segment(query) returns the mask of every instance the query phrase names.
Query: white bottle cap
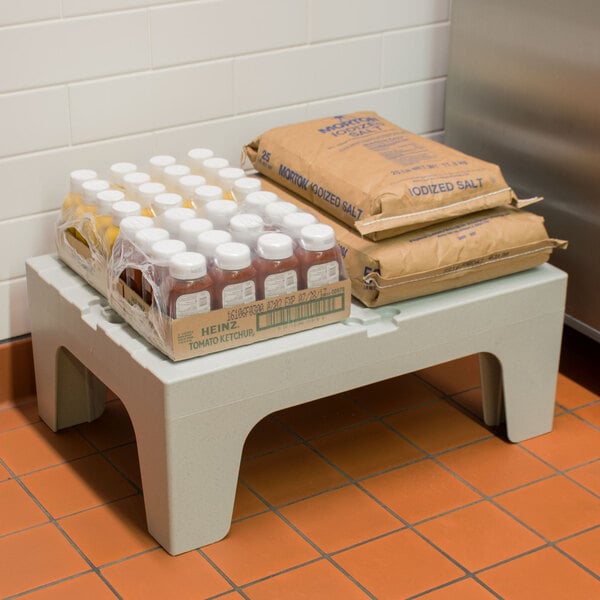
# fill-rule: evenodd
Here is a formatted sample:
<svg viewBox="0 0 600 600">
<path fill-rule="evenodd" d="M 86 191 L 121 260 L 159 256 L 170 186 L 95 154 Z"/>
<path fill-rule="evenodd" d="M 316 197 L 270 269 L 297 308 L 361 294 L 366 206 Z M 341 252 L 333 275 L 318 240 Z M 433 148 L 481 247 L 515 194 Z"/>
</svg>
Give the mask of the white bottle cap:
<svg viewBox="0 0 600 600">
<path fill-rule="evenodd" d="M 199 279 L 205 276 L 207 272 L 206 258 L 198 252 L 182 252 L 171 256 L 169 263 L 169 272 L 172 277 L 176 279 L 183 280 Z"/>
<path fill-rule="evenodd" d="M 251 263 L 251 255 L 250 248 L 246 244 L 235 242 L 229 242 L 218 245 L 215 251 L 215 260 L 218 267 L 224 270 L 241 270 L 247 268 Z"/>
<path fill-rule="evenodd" d="M 163 174 L 163 178 L 166 185 L 171 189 L 178 192 L 179 190 L 179 179 L 182 177 L 190 174 L 191 170 L 189 166 L 181 164 L 173 164 L 164 168 Z"/>
<path fill-rule="evenodd" d="M 224 167 L 218 171 L 218 178 L 221 185 L 224 189 L 228 190 L 232 190 L 235 180 L 245 177 L 245 173 L 243 169 L 234 167 Z"/>
<path fill-rule="evenodd" d="M 199 234 L 213 229 L 213 225 L 209 220 L 202 218 L 194 218 L 183 221 L 179 225 L 179 231 L 176 237 L 184 242 L 187 248 L 196 250 L 197 245 L 197 239 Z"/>
<path fill-rule="evenodd" d="M 196 213 L 193 209 L 178 207 L 176 208 L 171 208 L 166 210 L 160 217 L 161 226 L 168 230 L 172 238 L 178 236 L 180 224 L 185 221 L 196 217 Z"/>
<path fill-rule="evenodd" d="M 150 165 L 150 170 L 155 180 L 162 181 L 165 167 L 172 165 L 176 163 L 176 157 L 169 155 L 156 155 L 151 157 L 149 161 Z"/>
<path fill-rule="evenodd" d="M 195 189 L 206 184 L 206 180 L 203 176 L 199 175 L 192 175 L 188 174 L 179 178 L 177 192 L 181 194 L 184 198 L 189 199 L 193 199 Z"/>
<path fill-rule="evenodd" d="M 110 185 L 108 181 L 99 179 L 90 179 L 82 183 L 83 193 L 83 199 L 85 205 L 94 206 L 97 204 L 97 194 L 102 191 L 109 189 Z"/>
<path fill-rule="evenodd" d="M 166 187 L 162 183 L 149 181 L 140 185 L 137 191 L 137 198 L 145 209 L 146 208 L 151 207 L 155 197 L 159 194 L 166 192 Z"/>
<path fill-rule="evenodd" d="M 124 184 L 123 179 L 126 174 L 132 173 L 137 171 L 137 167 L 134 163 L 128 162 L 120 162 L 112 164 L 109 168 L 109 176 L 111 181 L 114 185 L 123 186 Z"/>
<path fill-rule="evenodd" d="M 82 186 L 84 182 L 90 180 L 97 179 L 97 175 L 96 171 L 88 169 L 80 169 L 70 172 L 70 192 L 74 194 L 83 195 L 83 188 Z"/>
<path fill-rule="evenodd" d="M 133 242 L 137 233 L 145 229 L 152 228 L 154 224 L 153 218 L 142 216 L 132 216 L 123 218 L 120 224 L 120 235 L 129 241 Z"/>
<path fill-rule="evenodd" d="M 281 225 L 282 231 L 289 235 L 295 239 L 299 239 L 302 228 L 308 225 L 314 224 L 318 222 L 317 217 L 307 212 L 299 211 L 297 212 L 293 212 L 288 214 L 283 217 Z"/>
<path fill-rule="evenodd" d="M 264 221 L 260 215 L 249 213 L 235 214 L 230 221 L 229 226 L 234 240 L 248 245 L 254 247 L 258 238 L 264 233 Z"/>
<path fill-rule="evenodd" d="M 270 260 L 281 260 L 289 258 L 293 255 L 293 239 L 287 235 L 280 233 L 267 233 L 258 237 L 257 246 L 257 253 L 263 258 Z"/>
<path fill-rule="evenodd" d="M 262 183 L 257 177 L 242 177 L 235 180 L 233 187 L 233 192 L 235 199 L 239 202 L 243 202 L 248 194 L 254 192 L 262 190 Z"/>
<path fill-rule="evenodd" d="M 229 232 L 222 230 L 215 230 L 213 229 L 199 234 L 197 237 L 197 242 L 196 246 L 198 251 L 208 258 L 214 258 L 215 250 L 220 244 L 231 242 L 233 238 Z"/>
<path fill-rule="evenodd" d="M 202 185 L 194 189 L 194 200 L 198 202 L 201 206 L 213 200 L 223 199 L 223 190 L 219 186 L 211 185 Z"/>
<path fill-rule="evenodd" d="M 216 229 L 223 229 L 228 227 L 230 220 L 239 210 L 236 202 L 229 200 L 213 200 L 204 205 L 203 209 L 205 217 L 211 221 Z"/>
<path fill-rule="evenodd" d="M 268 204 L 265 208 L 265 217 L 267 222 L 274 225 L 279 225 L 282 223 L 284 216 L 293 213 L 298 212 L 298 207 L 290 202 L 280 201 Z"/>
<path fill-rule="evenodd" d="M 169 239 L 169 234 L 167 230 L 159 227 L 150 227 L 148 228 L 144 228 L 137 232 L 134 237 L 135 243 L 139 248 L 143 252 L 147 255 L 149 255 L 152 245 L 156 242 Z"/>
<path fill-rule="evenodd" d="M 150 256 L 153 263 L 159 266 L 167 266 L 171 257 L 178 253 L 186 251 L 186 246 L 181 240 L 166 239 L 164 240 L 158 241 L 153 244 L 150 249 Z"/>
<path fill-rule="evenodd" d="M 213 156 L 204 160 L 202 164 L 202 169 L 201 174 L 205 176 L 209 184 L 218 185 L 219 182 L 218 175 L 219 170 L 229 166 L 229 161 L 225 158 Z"/>
<path fill-rule="evenodd" d="M 111 210 L 114 203 L 125 199 L 125 195 L 121 190 L 106 189 L 97 193 L 97 213 L 100 215 L 107 215 L 111 214 Z"/>
<path fill-rule="evenodd" d="M 163 192 L 165 193 L 160 193 L 155 196 L 152 201 L 152 207 L 157 215 L 160 215 L 169 209 L 174 208 L 182 207 L 183 203 L 183 199 L 181 195 L 175 193 Z"/>
<path fill-rule="evenodd" d="M 137 198 L 138 189 L 141 185 L 150 181 L 151 179 L 149 174 L 144 172 L 137 171 L 126 174 L 123 178 L 123 182 L 127 195 L 131 198 Z"/>
<path fill-rule="evenodd" d="M 244 211 L 251 212 L 257 214 L 264 215 L 264 210 L 265 206 L 273 202 L 279 201 L 279 197 L 275 193 L 267 191 L 258 191 L 256 192 L 251 192 L 246 196 L 244 204 Z"/>
<path fill-rule="evenodd" d="M 203 161 L 214 156 L 213 150 L 206 148 L 193 148 L 187 152 L 188 162 L 194 172 L 202 173 Z"/>
<path fill-rule="evenodd" d="M 336 242 L 333 228 L 324 224 L 318 223 L 305 226 L 301 231 L 301 246 L 305 249 L 311 251 L 323 251 L 334 247 Z"/>
<path fill-rule="evenodd" d="M 112 222 L 114 226 L 119 226 L 122 220 L 127 217 L 138 216 L 141 214 L 141 205 L 133 201 L 124 200 L 113 203 L 111 211 L 112 215 Z"/>
</svg>

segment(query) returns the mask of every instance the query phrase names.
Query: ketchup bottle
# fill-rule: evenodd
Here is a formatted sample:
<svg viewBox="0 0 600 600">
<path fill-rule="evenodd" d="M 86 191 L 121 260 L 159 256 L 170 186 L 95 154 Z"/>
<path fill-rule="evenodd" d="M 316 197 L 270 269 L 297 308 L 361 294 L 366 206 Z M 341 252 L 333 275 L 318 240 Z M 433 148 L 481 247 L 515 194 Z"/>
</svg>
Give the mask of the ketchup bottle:
<svg viewBox="0 0 600 600">
<path fill-rule="evenodd" d="M 280 233 L 266 233 L 259 237 L 257 243 L 257 256 L 254 262 L 257 272 L 257 298 L 261 299 L 274 297 L 298 291 L 299 271 L 299 259 L 294 255 L 293 242 L 290 236 Z"/>
<path fill-rule="evenodd" d="M 195 252 L 182 252 L 171 256 L 169 263 L 169 279 L 166 286 L 167 304 L 167 315 L 174 319 L 186 317 L 207 312 L 211 310 L 213 291 L 213 281 L 207 273 L 206 259 L 202 254 Z"/>
<path fill-rule="evenodd" d="M 216 247 L 215 254 L 215 265 L 214 269 L 216 306 L 220 308 L 229 307 L 256 301 L 256 280 L 257 272 L 252 262 L 250 248 L 245 244 L 234 242 L 227 242 Z"/>
<path fill-rule="evenodd" d="M 303 227 L 298 247 L 296 253 L 300 263 L 300 288 L 312 288 L 334 283 L 340 280 L 340 275 L 343 271 L 343 266 L 341 254 L 336 244 L 334 228 L 324 224 L 318 223 Z"/>
</svg>

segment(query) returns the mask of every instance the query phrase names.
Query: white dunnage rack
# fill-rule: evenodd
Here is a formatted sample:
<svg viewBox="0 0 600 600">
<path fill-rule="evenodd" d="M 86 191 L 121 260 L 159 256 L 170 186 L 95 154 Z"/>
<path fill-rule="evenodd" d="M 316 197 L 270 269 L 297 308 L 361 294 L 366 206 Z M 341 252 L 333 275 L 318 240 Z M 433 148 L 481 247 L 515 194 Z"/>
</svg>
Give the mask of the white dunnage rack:
<svg viewBox="0 0 600 600">
<path fill-rule="evenodd" d="M 349 320 L 174 364 L 143 340 L 107 306 L 106 300 L 56 257 L 48 254 L 27 261 L 27 279 L 39 412 L 46 424 L 54 431 L 98 418 L 104 407 L 106 386 L 115 392 L 126 407 L 135 430 L 149 533 L 171 554 L 178 554 L 222 539 L 229 531 L 243 443 L 248 433 L 263 417 L 278 410 L 476 353 L 480 359 L 485 423 L 495 425 L 505 418 L 508 438 L 516 442 L 551 431 L 552 427 L 567 278 L 563 272 L 547 264 L 523 272 L 458 289 L 372 309 L 353 303 Z"/>
</svg>

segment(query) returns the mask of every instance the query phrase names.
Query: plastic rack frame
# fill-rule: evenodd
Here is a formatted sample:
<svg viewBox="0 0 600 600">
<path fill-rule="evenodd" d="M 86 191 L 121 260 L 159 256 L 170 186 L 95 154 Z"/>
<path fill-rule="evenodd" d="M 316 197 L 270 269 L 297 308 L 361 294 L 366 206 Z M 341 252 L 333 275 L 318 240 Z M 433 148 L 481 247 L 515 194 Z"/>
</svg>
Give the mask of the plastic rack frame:
<svg viewBox="0 0 600 600">
<path fill-rule="evenodd" d="M 107 385 L 123 402 L 135 429 L 149 533 L 171 554 L 178 554 L 222 539 L 229 531 L 243 445 L 250 430 L 264 417 L 272 412 L 476 353 L 480 359 L 484 419 L 487 425 L 497 425 L 505 418 L 508 438 L 514 443 L 550 431 L 552 427 L 567 278 L 565 273 L 547 264 L 515 274 L 453 290 L 372 309 L 354 303 L 348 320 L 174 364 L 141 338 L 107 306 L 107 301 L 53 255 L 48 255 L 27 260 L 27 279 L 39 413 L 53 431 L 96 419 L 103 411 Z"/>
</svg>

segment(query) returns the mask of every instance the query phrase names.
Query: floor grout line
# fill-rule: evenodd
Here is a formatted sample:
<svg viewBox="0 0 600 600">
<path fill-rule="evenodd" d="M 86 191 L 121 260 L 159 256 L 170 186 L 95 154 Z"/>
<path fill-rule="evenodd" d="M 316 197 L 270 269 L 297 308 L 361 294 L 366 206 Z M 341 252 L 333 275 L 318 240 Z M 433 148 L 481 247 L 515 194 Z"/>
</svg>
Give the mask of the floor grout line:
<svg viewBox="0 0 600 600">
<path fill-rule="evenodd" d="M 558 546 L 562 543 L 600 528 L 600 523 L 555 540 L 550 539 L 497 503 L 502 496 L 557 477 L 563 477 L 598 499 L 600 495 L 573 479 L 570 473 L 577 469 L 600 461 L 600 457 L 561 470 L 519 443 L 518 446 L 552 470 L 551 474 L 490 495 L 483 492 L 439 460 L 443 455 L 493 439 L 498 436 L 499 428 L 491 428 L 483 424 L 491 435 L 437 452 L 428 452 L 385 421 L 389 417 L 438 402 L 443 401 L 481 425 L 481 417 L 460 404 L 453 397 L 480 388 L 475 387 L 448 395 L 443 392 L 441 397 L 381 415 L 369 414 L 368 418 L 313 436 L 304 437 L 276 418 L 271 416 L 276 423 L 296 439 L 297 443 L 245 458 L 249 461 L 280 452 L 287 448 L 303 445 L 346 479 L 344 483 L 280 505 L 273 505 L 239 475 L 238 481 L 265 505 L 265 510 L 236 519 L 236 523 L 264 514 L 274 514 L 314 549 L 321 556 L 243 585 L 236 585 L 213 560 L 200 547 L 195 551 L 207 561 L 213 569 L 225 579 L 232 589 L 210 597 L 215 600 L 233 591 L 248 599 L 245 588 L 320 561 L 325 560 L 371 598 L 376 597 L 335 561 L 335 556 L 405 530 L 412 531 L 464 572 L 464 576 L 411 596 L 415 600 L 435 590 L 439 590 L 469 579 L 475 581 L 498 599 L 502 597 L 482 581 L 477 575 L 548 548 L 554 549 L 586 573 L 600 581 L 600 576 Z M 1 458 L 0 464 L 50 520 L 45 522 L 0 536 L 0 540 L 16 533 L 52 524 L 90 566 L 90 570 L 18 593 L 9 598 L 17 598 L 39 589 L 43 589 L 88 573 L 96 573 L 117 598 L 122 598 L 102 575 L 101 569 L 162 549 L 157 546 L 103 565 L 95 565 L 60 526 L 62 519 L 117 502 L 126 498 L 142 494 L 141 488 L 104 453 L 133 443 L 130 441 L 102 450 L 77 427 L 78 435 L 97 451 L 54 465 L 16 476 Z M 482 502 L 487 502 L 541 539 L 539 546 L 480 569 L 471 571 L 418 531 L 417 526 Z M 328 553 L 294 525 L 280 510 L 287 507 L 350 486 L 356 487 L 396 518 L 401 527 Z M 110 501 L 55 519 L 20 478 L 47 469 L 80 460 L 98 454 L 127 481 L 133 486 L 137 493 Z M 473 501 L 413 523 L 408 522 L 366 489 L 362 484 L 373 478 L 428 460 L 440 467 L 480 497 Z M 423 455 L 416 459 L 361 477 L 352 477 L 311 444 L 319 439 L 371 423 L 380 423 Z M 600 399 L 573 409 L 565 409 L 564 414 L 571 414 L 595 430 L 600 428 L 574 412 L 598 404 Z M 356 407 L 365 408 L 360 401 L 347 397 Z M 415 374 L 428 388 L 433 386 Z M 36 421 L 22 426 L 32 426 Z"/>
<path fill-rule="evenodd" d="M 256 490 L 246 482 L 243 483 L 268 506 L 271 512 L 290 527 L 294 531 L 317 552 L 321 555 L 321 558 L 309 562 L 315 562 L 318 560 L 325 559 L 335 568 L 340 572 L 373 600 L 378 600 L 373 594 L 342 567 L 331 558 L 331 553 L 326 552 L 315 542 L 306 535 L 297 527 L 274 506 Z M 269 579 L 273 577 L 296 569 L 308 563 L 304 563 L 274 574 L 261 580 Z M 247 587 L 259 581 L 254 581 L 244 586 Z"/>
<path fill-rule="evenodd" d="M 460 568 L 466 571 L 466 567 L 454 559 L 425 536 L 414 528 L 426 521 L 432 520 L 481 502 L 487 501 L 534 534 L 544 541 L 544 545 L 538 547 L 533 551 L 537 551 L 544 547 L 555 547 L 555 543 L 548 539 L 533 528 L 495 502 L 494 499 L 497 495 L 491 496 L 486 495 L 443 464 L 435 458 L 442 454 L 456 450 L 462 447 L 471 445 L 494 438 L 492 436 L 477 440 L 459 447 L 455 447 L 438 453 L 431 454 L 403 435 L 388 424 L 384 422 L 383 418 L 378 419 L 405 441 L 424 454 L 423 460 L 431 460 L 473 491 L 481 496 L 479 500 L 462 506 L 413 524 L 412 525 L 403 519 L 390 508 L 373 495 L 366 489 L 359 482 L 379 475 L 379 473 L 357 480 L 352 477 L 310 445 L 310 441 L 302 439 L 303 443 L 311 449 L 321 458 L 337 470 L 344 476 L 350 479 L 351 482 L 368 495 L 401 522 L 405 523 L 407 528 L 411 530 L 439 551 Z M 520 487 L 526 487 L 541 480 L 549 479 L 563 473 L 557 471 L 556 467 L 549 465 L 554 473 L 543 478 L 521 485 L 513 489 L 520 489 Z M 521 555 L 517 555 L 499 563 L 486 568 L 491 568 L 518 558 Z M 389 470 L 396 470 L 408 465 L 399 465 Z M 374 540 L 369 540 L 356 544 L 357 547 Z M 501 495 L 513 490 L 505 490 L 498 495 Z M 378 537 L 385 537 L 391 533 L 388 533 Z M 290 432 L 296 435 L 294 431 L 288 428 Z M 594 574 L 586 568 L 585 570 L 591 574 Z M 280 424 L 285 427 L 285 423 Z"/>
<path fill-rule="evenodd" d="M 3 600 L 16 600 L 33 593 L 47 589 L 51 589 L 53 587 L 89 574 L 93 574 L 94 570 L 90 570 L 79 573 L 44 584 L 4 598 Z M 123 600 L 119 594 L 111 588 L 109 589 L 115 596 L 118 600 Z"/>
<path fill-rule="evenodd" d="M 4 462 L 4 466 L 23 490 L 37 506 L 47 517 L 50 520 L 42 525 L 52 524 L 69 544 L 90 567 L 92 572 L 96 574 L 110 590 L 114 593 L 117 598 L 121 598 L 117 592 L 101 572 L 99 568 L 93 563 L 75 542 L 67 533 L 60 524 L 46 508 L 43 504 L 29 489 L 14 472 Z M 41 587 L 47 587 L 47 585 Z"/>
<path fill-rule="evenodd" d="M 466 576 L 446 583 L 424 591 L 414 595 L 408 597 L 406 600 L 417 600 L 433 592 L 440 591 L 451 586 L 464 581 L 469 580 L 475 581 L 479 585 L 483 587 L 492 595 L 499 600 L 506 600 L 486 584 L 482 581 L 478 579 L 476 575 L 468 575 Z"/>
<path fill-rule="evenodd" d="M 468 573 L 470 572 L 462 565 L 442 549 L 433 543 L 416 529 L 407 521 L 399 515 L 384 503 L 374 496 L 360 484 L 360 482 L 353 478 L 337 465 L 328 459 L 308 442 L 304 441 L 305 445 L 322 459 L 339 472 L 342 476 L 346 477 L 355 485 L 379 504 L 383 508 L 398 520 L 403 525 L 402 529 L 409 529 L 423 540 L 434 548 L 444 556 L 457 567 Z M 418 450 L 421 450 L 417 445 L 405 439 Z M 404 439 L 400 433 L 394 430 L 397 435 Z M 390 533 L 379 536 L 381 537 L 387 537 Z M 364 545 L 364 541 L 358 545 Z"/>
<path fill-rule="evenodd" d="M 243 592 L 242 588 L 237 584 L 226 574 L 224 570 L 220 568 L 218 564 L 217 564 L 204 552 L 202 547 L 195 550 L 210 566 L 228 582 L 228 584 L 232 586 L 232 589 L 238 592 L 241 596 L 247 600 L 250 600 L 247 595 Z M 232 590 L 227 591 L 223 593 L 228 593 L 232 591 Z M 224 594 L 220 594 L 216 597 L 222 596 Z"/>
</svg>

